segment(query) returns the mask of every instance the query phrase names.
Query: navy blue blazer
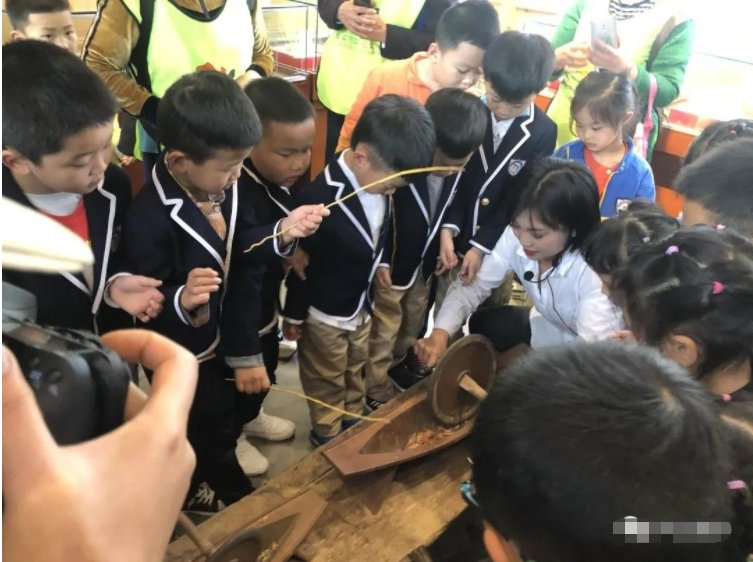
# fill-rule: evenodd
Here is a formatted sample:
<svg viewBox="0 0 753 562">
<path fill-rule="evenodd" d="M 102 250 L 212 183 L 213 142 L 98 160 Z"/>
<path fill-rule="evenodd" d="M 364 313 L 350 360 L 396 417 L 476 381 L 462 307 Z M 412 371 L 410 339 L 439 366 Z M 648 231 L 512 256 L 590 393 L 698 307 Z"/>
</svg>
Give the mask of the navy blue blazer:
<svg viewBox="0 0 753 562">
<path fill-rule="evenodd" d="M 280 186 L 269 181 L 260 174 L 249 157 L 244 163 L 241 176 L 238 181 L 239 197 L 239 205 L 243 208 L 249 206 L 253 208 L 258 224 L 263 225 L 274 224 L 287 217 L 297 205 L 292 195 Z M 260 322 L 258 326 L 258 331 L 264 332 L 276 322 L 280 307 L 279 300 L 280 287 L 285 275 L 283 260 L 278 254 L 265 261 L 261 268 L 261 301 Z"/>
<path fill-rule="evenodd" d="M 428 280 L 435 270 L 439 253 L 439 232 L 445 213 L 453 201 L 462 172 L 444 178 L 435 216 L 430 218 L 430 203 L 427 176 L 423 175 L 407 186 L 399 188 L 393 195 L 393 212 L 381 264 L 389 266 L 392 280 L 392 287 L 399 289 L 408 289 L 420 277 L 422 281 Z"/>
<path fill-rule="evenodd" d="M 160 288 L 166 298 L 161 315 L 142 326 L 159 332 L 187 348 L 202 362 L 216 355 L 226 357 L 246 357 L 259 353 L 253 342 L 254 333 L 240 332 L 240 328 L 221 321 L 222 310 L 246 310 L 253 299 L 240 283 L 232 292 L 228 290 L 231 268 L 233 244 L 239 225 L 238 187 L 236 183 L 227 188 L 221 209 L 228 229 L 225 238 L 220 238 L 201 211 L 174 180 L 165 166 L 164 159 L 160 154 L 151 178 L 135 198 L 127 217 L 124 235 L 124 249 L 129 271 L 163 280 L 163 284 Z M 194 327 L 181 309 L 179 299 L 189 274 L 195 268 L 213 268 L 223 281 L 220 290 L 211 295 L 209 303 L 209 321 L 201 327 Z M 220 337 L 220 327 L 222 327 L 222 347 Z"/>
<path fill-rule="evenodd" d="M 46 274 L 7 270 L 3 270 L 3 280 L 33 294 L 37 300 L 37 322 L 41 324 L 102 333 L 113 330 L 133 326 L 132 318 L 125 312 L 103 304 L 103 295 L 108 281 L 113 274 L 123 271 L 121 250 L 122 228 L 126 211 L 131 201 L 130 181 L 122 169 L 112 164 L 106 169 L 103 182 L 96 190 L 84 196 L 83 200 L 87 218 L 91 248 L 94 255 L 93 286 L 89 286 L 83 275 L 70 273 Z M 34 207 L 15 181 L 9 169 L 3 165 L 3 195 L 29 208 Z"/>
<path fill-rule="evenodd" d="M 456 231 L 455 250 L 462 255 L 474 246 L 486 254 L 491 253 L 509 221 L 523 187 L 518 177 L 525 164 L 537 158 L 551 155 L 556 145 L 557 126 L 547 115 L 532 103 L 527 115 L 523 115 L 513 120 L 497 151 L 493 151 L 493 121 L 490 113 L 483 143 L 469 161 L 458 188 L 458 194 L 446 215 L 443 225 Z"/>
<path fill-rule="evenodd" d="M 386 201 L 383 226 L 378 241 L 374 243 L 365 213 L 357 195 L 331 208 L 331 215 L 324 219 L 318 231 L 312 236 L 301 240 L 300 244 L 311 258 L 306 273 L 307 280 L 303 282 L 296 274 L 288 275 L 286 283 L 288 290 L 284 313 L 286 318 L 302 321 L 306 318 L 309 306 L 314 307 L 326 314 L 346 320 L 354 317 L 364 305 L 368 311 L 372 310 L 374 277 L 382 256 L 390 218 L 390 203 Z M 297 192 L 296 198 L 297 204 L 328 204 L 354 191 L 338 161 L 340 154 L 333 156 L 325 169 L 310 186 L 304 187 Z"/>
</svg>

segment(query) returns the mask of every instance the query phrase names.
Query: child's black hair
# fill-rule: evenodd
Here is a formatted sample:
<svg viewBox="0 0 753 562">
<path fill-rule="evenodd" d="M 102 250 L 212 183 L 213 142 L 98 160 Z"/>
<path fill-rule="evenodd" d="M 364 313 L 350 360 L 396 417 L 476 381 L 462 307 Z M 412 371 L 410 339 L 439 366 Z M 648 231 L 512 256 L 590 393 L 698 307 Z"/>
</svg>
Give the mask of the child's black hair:
<svg viewBox="0 0 753 562">
<path fill-rule="evenodd" d="M 499 16 L 493 5 L 486 0 L 468 0 L 462 3 L 458 3 L 446 10 L 440 18 L 435 31 L 435 41 L 441 50 L 445 51 L 456 49 L 461 43 L 466 42 L 485 50 L 500 31 Z"/>
<path fill-rule="evenodd" d="M 311 103 L 298 89 L 285 79 L 273 76 L 254 80 L 245 88 L 245 92 L 251 100 L 262 123 L 272 122 L 296 124 L 315 119 L 315 112 Z"/>
<path fill-rule="evenodd" d="M 488 110 L 479 97 L 456 88 L 445 88 L 432 93 L 427 100 L 425 106 L 433 120 L 437 139 L 437 148 L 451 158 L 460 159 L 467 157 L 481 145 L 486 131 L 488 119 Z"/>
<path fill-rule="evenodd" d="M 592 119 L 616 129 L 629 125 L 623 121 L 627 113 L 636 111 L 637 92 L 633 83 L 625 74 L 602 70 L 595 70 L 587 75 L 577 86 L 572 100 L 570 113 L 571 127 L 577 113 L 586 108 Z"/>
<path fill-rule="evenodd" d="M 436 142 L 436 135 L 431 117 L 427 111 L 420 103 L 413 99 L 392 94 L 387 94 L 373 100 L 367 104 L 353 131 L 350 147 L 354 148 L 361 143 L 367 145 L 379 160 L 376 164 L 389 170 L 400 171 L 427 166 L 431 163 Z"/>
<path fill-rule="evenodd" d="M 670 535 L 659 538 L 658 522 L 732 522 L 736 534 L 728 540 L 744 551 L 750 508 L 740 507 L 737 518 L 733 514 L 733 495 L 726 483 L 735 476 L 729 465 L 729 447 L 712 397 L 678 365 L 650 349 L 614 342 L 583 343 L 540 350 L 514 363 L 497 378 L 475 421 L 472 437 L 473 478 L 482 515 L 502 536 L 516 545 L 523 558 L 544 562 L 561 561 L 658 562 L 743 562 L 745 558 L 726 557 L 727 545 L 674 540 Z M 636 537 L 621 535 L 619 523 L 631 515 L 641 522 L 652 521 L 650 544 L 637 544 Z"/>
<path fill-rule="evenodd" d="M 525 186 L 510 217 L 513 221 L 520 213 L 527 211 L 535 211 L 542 222 L 551 228 L 569 231 L 571 235 L 566 249 L 579 250 L 583 245 L 585 240 L 600 222 L 598 190 L 591 172 L 582 163 L 551 157 L 546 157 L 526 166 L 523 179 Z"/>
<path fill-rule="evenodd" d="M 695 376 L 702 380 L 724 367 L 742 363 L 753 356 L 753 244 L 729 229 L 720 231 L 704 226 L 682 229 L 671 236 L 636 253 L 613 282 L 623 300 L 621 305 L 632 330 L 639 340 L 657 347 L 669 336 L 674 334 L 687 336 L 696 342 L 699 348 L 700 363 L 695 370 Z"/>
<path fill-rule="evenodd" d="M 216 150 L 224 149 L 239 150 L 257 145 L 261 138 L 261 123 L 252 102 L 235 81 L 230 77 L 218 71 L 202 71 L 185 75 L 168 88 L 158 106 L 157 123 L 160 141 L 168 150 L 178 150 L 185 153 L 191 160 L 199 164 L 213 157 Z"/>
<path fill-rule="evenodd" d="M 753 138 L 753 120 L 747 119 L 736 119 L 727 121 L 721 121 L 708 126 L 698 135 L 690 146 L 684 160 L 684 165 L 689 165 L 705 153 L 719 144 L 736 140 Z"/>
<path fill-rule="evenodd" d="M 72 11 L 68 0 L 6 0 L 5 7 L 9 19 L 13 28 L 17 30 L 23 30 L 28 23 L 28 18 L 30 14 L 43 13 L 52 13 L 66 11 Z"/>
<path fill-rule="evenodd" d="M 485 79 L 490 82 L 496 94 L 504 101 L 514 103 L 542 90 L 550 78 L 554 68 L 555 61 L 554 52 L 549 41 L 539 35 L 513 31 L 504 31 L 488 46 L 483 59 L 483 71 Z"/>
<path fill-rule="evenodd" d="M 12 42 L 2 47 L 2 133 L 4 146 L 15 150 L 35 164 L 39 164 L 43 156 L 60 152 L 68 138 L 92 127 L 97 127 L 112 122 L 118 109 L 117 102 L 103 81 L 85 65 L 83 61 L 66 50 L 46 42 L 30 40 Z"/>
<path fill-rule="evenodd" d="M 669 236 L 678 230 L 680 225 L 678 220 L 669 216 L 652 201 L 635 200 L 630 202 L 626 210 L 600 224 L 587 239 L 581 252 L 589 266 L 600 275 L 612 275 L 627 264 L 630 257 L 648 244 L 655 243 Z"/>
<path fill-rule="evenodd" d="M 699 203 L 716 217 L 716 222 L 735 229 L 753 237 L 753 139 L 745 139 L 739 141 L 720 144 L 687 166 L 683 167 L 675 183 L 675 189 L 686 198 Z"/>
</svg>

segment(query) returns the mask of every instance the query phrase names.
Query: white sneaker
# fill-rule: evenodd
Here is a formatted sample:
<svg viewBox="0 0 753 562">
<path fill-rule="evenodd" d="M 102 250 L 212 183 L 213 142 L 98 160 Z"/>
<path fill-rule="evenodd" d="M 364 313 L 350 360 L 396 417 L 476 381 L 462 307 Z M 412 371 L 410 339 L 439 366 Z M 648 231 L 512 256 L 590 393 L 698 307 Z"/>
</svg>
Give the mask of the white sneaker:
<svg viewBox="0 0 753 562">
<path fill-rule="evenodd" d="M 236 454 L 240 465 L 244 472 L 248 476 L 257 476 L 266 472 L 269 467 L 269 462 L 267 458 L 263 456 L 261 452 L 243 437 L 238 440 L 236 450 Z"/>
<path fill-rule="evenodd" d="M 247 423 L 243 426 L 243 431 L 245 435 L 270 441 L 284 441 L 294 436 L 295 432 L 295 423 L 289 420 L 266 414 L 262 408 L 259 414 L 254 420 Z"/>
</svg>

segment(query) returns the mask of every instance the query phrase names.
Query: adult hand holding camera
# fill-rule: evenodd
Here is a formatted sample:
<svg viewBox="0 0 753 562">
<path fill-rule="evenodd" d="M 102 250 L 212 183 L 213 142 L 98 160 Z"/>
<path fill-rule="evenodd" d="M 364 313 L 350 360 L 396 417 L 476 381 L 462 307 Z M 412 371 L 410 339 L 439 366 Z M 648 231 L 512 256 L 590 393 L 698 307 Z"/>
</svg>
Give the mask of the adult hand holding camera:
<svg viewBox="0 0 753 562">
<path fill-rule="evenodd" d="M 186 492 L 196 458 L 186 438 L 187 419 L 196 385 L 198 367 L 193 354 L 156 333 L 142 330 L 110 332 L 101 339 L 128 362 L 139 363 L 154 371 L 151 395 L 143 408 L 121 427 L 99 438 L 76 445 L 61 447 L 56 444 L 46 426 L 34 396 L 13 355 L 3 347 L 3 485 L 5 504 L 3 528 L 3 558 L 9 561 L 43 560 L 49 562 L 74 560 L 143 561 L 161 561 Z"/>
</svg>

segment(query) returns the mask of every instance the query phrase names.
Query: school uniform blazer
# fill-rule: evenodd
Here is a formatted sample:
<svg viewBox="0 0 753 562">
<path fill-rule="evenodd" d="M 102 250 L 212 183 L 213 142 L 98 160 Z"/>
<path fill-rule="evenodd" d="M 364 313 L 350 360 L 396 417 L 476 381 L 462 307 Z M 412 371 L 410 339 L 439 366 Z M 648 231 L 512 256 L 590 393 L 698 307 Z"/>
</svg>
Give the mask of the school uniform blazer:
<svg viewBox="0 0 753 562">
<path fill-rule="evenodd" d="M 249 343 L 253 341 L 254 333 L 240 334 L 223 325 L 223 346 L 219 347 L 222 309 L 237 310 L 247 303 L 244 290 L 233 291 L 233 299 L 227 298 L 233 242 L 236 233 L 238 217 L 237 182 L 226 190 L 221 209 L 227 225 L 227 233 L 224 239 L 220 238 L 201 211 L 189 198 L 168 172 L 161 154 L 152 172 L 151 178 L 135 198 L 127 216 L 124 237 L 125 258 L 130 271 L 162 280 L 161 290 L 165 297 L 164 308 L 160 315 L 142 326 L 161 333 L 193 352 L 201 362 L 221 355 L 229 366 L 252 366 L 231 364 L 230 358 L 248 357 L 255 354 Z M 190 271 L 195 268 L 211 268 L 216 271 L 223 282 L 219 290 L 211 295 L 209 302 L 209 320 L 196 328 L 178 303 Z"/>
<path fill-rule="evenodd" d="M 493 150 L 493 120 L 489 112 L 486 133 L 482 144 L 468 163 L 458 188 L 458 194 L 446 215 L 443 227 L 451 228 L 455 233 L 455 250 L 463 256 L 472 246 L 489 255 L 502 234 L 523 187 L 518 177 L 526 163 L 537 158 L 551 155 L 555 148 L 557 127 L 548 116 L 532 103 L 527 115 L 523 115 L 513 120 L 497 151 Z"/>
<path fill-rule="evenodd" d="M 426 0 L 423 6 L 411 28 L 405 28 L 389 24 L 386 27 L 386 40 L 381 46 L 381 55 L 385 58 L 393 60 L 405 59 L 420 51 L 425 51 L 434 39 L 436 27 L 441 16 L 445 10 L 457 4 L 457 0 Z M 319 0 L 317 8 L 320 16 L 327 26 L 333 29 L 341 29 L 345 26 L 337 19 L 337 12 L 340 6 L 345 0 Z"/>
<path fill-rule="evenodd" d="M 602 217 L 611 217 L 626 209 L 630 201 L 637 199 L 655 200 L 656 192 L 654 180 L 651 168 L 648 162 L 634 151 L 634 146 L 632 138 L 626 137 L 625 142 L 629 146 L 617 169 L 610 175 L 600 199 L 600 213 Z M 557 150 L 554 155 L 558 157 L 585 163 L 585 145 L 582 140 L 578 139 L 567 143 Z"/>
<path fill-rule="evenodd" d="M 269 181 L 258 172 L 249 158 L 244 163 L 241 176 L 238 181 L 239 199 L 239 205 L 243 208 L 252 207 L 259 225 L 266 225 L 275 224 L 286 217 L 297 205 L 292 195 L 280 186 Z M 280 286 L 285 275 L 283 264 L 283 260 L 278 254 L 266 261 L 260 269 L 261 277 L 261 291 L 260 295 L 261 303 L 259 333 L 264 334 L 276 328 L 279 308 L 279 294 Z"/>
<path fill-rule="evenodd" d="M 129 178 L 119 167 L 111 164 L 106 169 L 102 183 L 92 192 L 83 197 L 88 225 L 91 248 L 94 255 L 93 276 L 93 286 L 90 286 L 83 275 L 64 272 L 57 274 L 46 274 L 9 270 L 3 270 L 3 280 L 32 293 L 37 299 L 37 322 L 41 324 L 103 333 L 116 329 L 133 326 L 132 318 L 122 310 L 113 308 L 103 302 L 106 288 L 113 275 L 122 271 L 122 227 L 126 211 L 131 201 L 131 190 Z M 29 208 L 36 209 L 17 184 L 8 168 L 3 166 L 3 195 Z M 54 246 L 55 241 L 50 239 L 49 244 Z"/>
<path fill-rule="evenodd" d="M 380 267 L 389 267 L 392 280 L 392 287 L 396 289 L 408 289 L 419 278 L 424 281 L 430 278 L 435 270 L 439 251 L 439 232 L 443 217 L 455 196 L 462 172 L 444 178 L 435 216 L 431 221 L 429 193 L 426 175 L 422 176 L 408 186 L 399 188 L 393 195 L 393 207 L 390 225 Z"/>
<path fill-rule="evenodd" d="M 371 313 L 373 300 L 373 280 L 382 255 L 390 218 L 390 203 L 386 202 L 383 226 L 378 241 L 374 243 L 368 221 L 357 195 L 331 208 L 331 215 L 324 219 L 318 231 L 313 236 L 300 240 L 301 247 L 309 254 L 310 262 L 306 272 L 307 280 L 303 281 L 295 274 L 288 275 L 286 282 L 288 290 L 284 314 L 287 319 L 301 322 L 307 317 L 309 305 L 326 314 L 344 320 L 353 319 L 364 306 Z M 323 171 L 311 185 L 297 192 L 297 204 L 327 204 L 355 191 L 338 162 L 339 155 L 335 155 Z"/>
</svg>

